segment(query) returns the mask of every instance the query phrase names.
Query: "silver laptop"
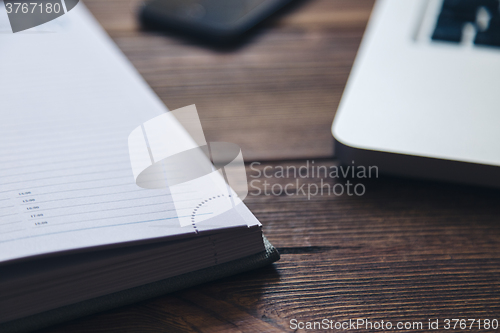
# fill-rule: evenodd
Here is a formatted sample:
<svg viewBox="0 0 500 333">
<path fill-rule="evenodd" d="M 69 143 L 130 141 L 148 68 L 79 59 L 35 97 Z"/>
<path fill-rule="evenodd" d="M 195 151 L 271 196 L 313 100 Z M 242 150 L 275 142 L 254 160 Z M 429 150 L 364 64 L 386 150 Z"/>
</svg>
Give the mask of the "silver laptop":
<svg viewBox="0 0 500 333">
<path fill-rule="evenodd" d="M 499 0 L 378 0 L 375 6 L 347 84 L 332 127 L 332 132 L 336 140 L 336 154 L 344 164 L 378 165 L 380 171 L 391 174 L 435 179 L 480 185 L 500 187 L 500 15 Z"/>
</svg>

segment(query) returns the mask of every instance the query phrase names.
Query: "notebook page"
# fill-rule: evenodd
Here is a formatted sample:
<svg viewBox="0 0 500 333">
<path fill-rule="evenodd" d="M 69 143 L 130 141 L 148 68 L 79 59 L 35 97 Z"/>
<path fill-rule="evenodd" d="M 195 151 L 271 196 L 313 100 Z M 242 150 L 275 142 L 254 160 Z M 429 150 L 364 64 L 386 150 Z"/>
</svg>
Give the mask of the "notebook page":
<svg viewBox="0 0 500 333">
<path fill-rule="evenodd" d="M 190 209 L 200 201 L 195 194 L 186 193 L 186 208 L 175 211 L 168 188 L 151 190 L 139 188 L 135 183 L 130 164 L 127 137 L 134 128 L 167 110 L 162 103 L 96 23 L 81 2 L 76 8 L 56 20 L 41 27 L 14 34 L 0 32 L 0 262 L 33 255 L 136 240 L 179 235 L 196 235 L 195 227 L 180 227 L 177 215 L 190 214 Z M 246 210 L 240 221 L 227 221 L 228 225 L 257 225 L 258 221 Z M 5 7 L 0 2 L 0 21 L 6 20 Z"/>
</svg>

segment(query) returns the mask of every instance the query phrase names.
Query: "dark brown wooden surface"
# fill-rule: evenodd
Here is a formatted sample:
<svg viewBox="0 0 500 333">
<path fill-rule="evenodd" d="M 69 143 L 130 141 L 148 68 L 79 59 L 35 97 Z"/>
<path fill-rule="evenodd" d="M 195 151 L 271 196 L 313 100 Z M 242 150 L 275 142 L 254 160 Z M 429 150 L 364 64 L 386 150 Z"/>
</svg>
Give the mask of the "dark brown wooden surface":
<svg viewBox="0 0 500 333">
<path fill-rule="evenodd" d="M 354 179 L 350 182 L 365 184 L 366 192 L 364 196 L 316 196 L 309 199 L 303 195 L 285 196 L 255 195 L 257 190 L 252 188 L 246 202 L 263 224 L 265 233 L 282 254 L 282 259 L 272 266 L 200 286 L 145 302 L 85 318 L 45 330 L 44 333 L 75 332 L 275 332 L 290 331 L 290 320 L 308 321 L 326 319 L 337 321 L 365 318 L 375 321 L 422 321 L 426 326 L 429 319 L 447 319 L 500 319 L 500 191 L 455 185 L 383 177 L 375 179 Z M 195 103 L 198 107 L 209 140 L 235 142 L 241 146 L 247 161 L 266 161 L 257 168 L 284 166 L 302 166 L 308 160 L 316 165 L 334 166 L 338 163 L 332 156 L 332 141 L 329 128 L 373 4 L 367 0 L 314 0 L 301 2 L 262 27 L 245 46 L 232 51 L 213 50 L 163 34 L 141 31 L 133 17 L 136 2 L 124 0 L 94 0 L 85 2 L 99 21 L 169 108 L 173 109 Z M 253 185 L 263 189 L 263 182 L 285 185 L 297 181 L 291 178 L 261 177 Z M 320 183 L 318 178 L 299 179 L 300 183 Z M 345 184 L 345 180 L 328 179 L 329 184 Z M 248 176 L 257 176 L 257 171 L 248 168 Z"/>
<path fill-rule="evenodd" d="M 134 16 L 138 1 L 122 0 L 94 0 L 85 2 L 95 16 L 163 101 L 171 110 L 191 104 L 197 105 L 207 137 L 212 141 L 225 141 L 239 144 L 247 160 L 331 157 L 333 147 L 330 127 L 369 15 L 373 2 L 364 0 L 344 0 L 300 1 L 277 19 L 270 21 L 252 36 L 248 43 L 233 51 L 214 50 L 163 34 L 140 31 Z"/>
</svg>

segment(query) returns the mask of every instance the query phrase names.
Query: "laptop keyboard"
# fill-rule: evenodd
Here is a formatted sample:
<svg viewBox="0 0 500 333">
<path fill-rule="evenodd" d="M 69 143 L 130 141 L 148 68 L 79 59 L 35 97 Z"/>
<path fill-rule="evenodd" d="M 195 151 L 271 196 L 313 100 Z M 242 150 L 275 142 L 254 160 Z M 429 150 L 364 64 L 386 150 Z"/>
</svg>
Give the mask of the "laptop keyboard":
<svg viewBox="0 0 500 333">
<path fill-rule="evenodd" d="M 458 43 L 462 41 L 464 26 L 467 24 L 472 24 L 476 30 L 476 34 L 474 40 L 474 44 L 500 47 L 500 19 L 499 0 L 444 0 L 432 38 L 434 40 L 444 41 Z"/>
</svg>

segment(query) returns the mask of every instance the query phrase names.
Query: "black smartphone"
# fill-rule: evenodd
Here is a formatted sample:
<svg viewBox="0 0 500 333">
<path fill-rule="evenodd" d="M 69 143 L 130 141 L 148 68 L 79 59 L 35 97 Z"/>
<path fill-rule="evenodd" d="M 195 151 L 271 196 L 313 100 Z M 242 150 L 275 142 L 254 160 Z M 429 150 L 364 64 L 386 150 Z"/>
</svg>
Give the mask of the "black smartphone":
<svg viewBox="0 0 500 333">
<path fill-rule="evenodd" d="M 156 29 L 166 29 L 201 38 L 210 42 L 224 43 L 234 41 L 269 16 L 293 0 L 150 0 L 144 2 L 141 7 L 139 17 L 144 26 Z"/>
</svg>

